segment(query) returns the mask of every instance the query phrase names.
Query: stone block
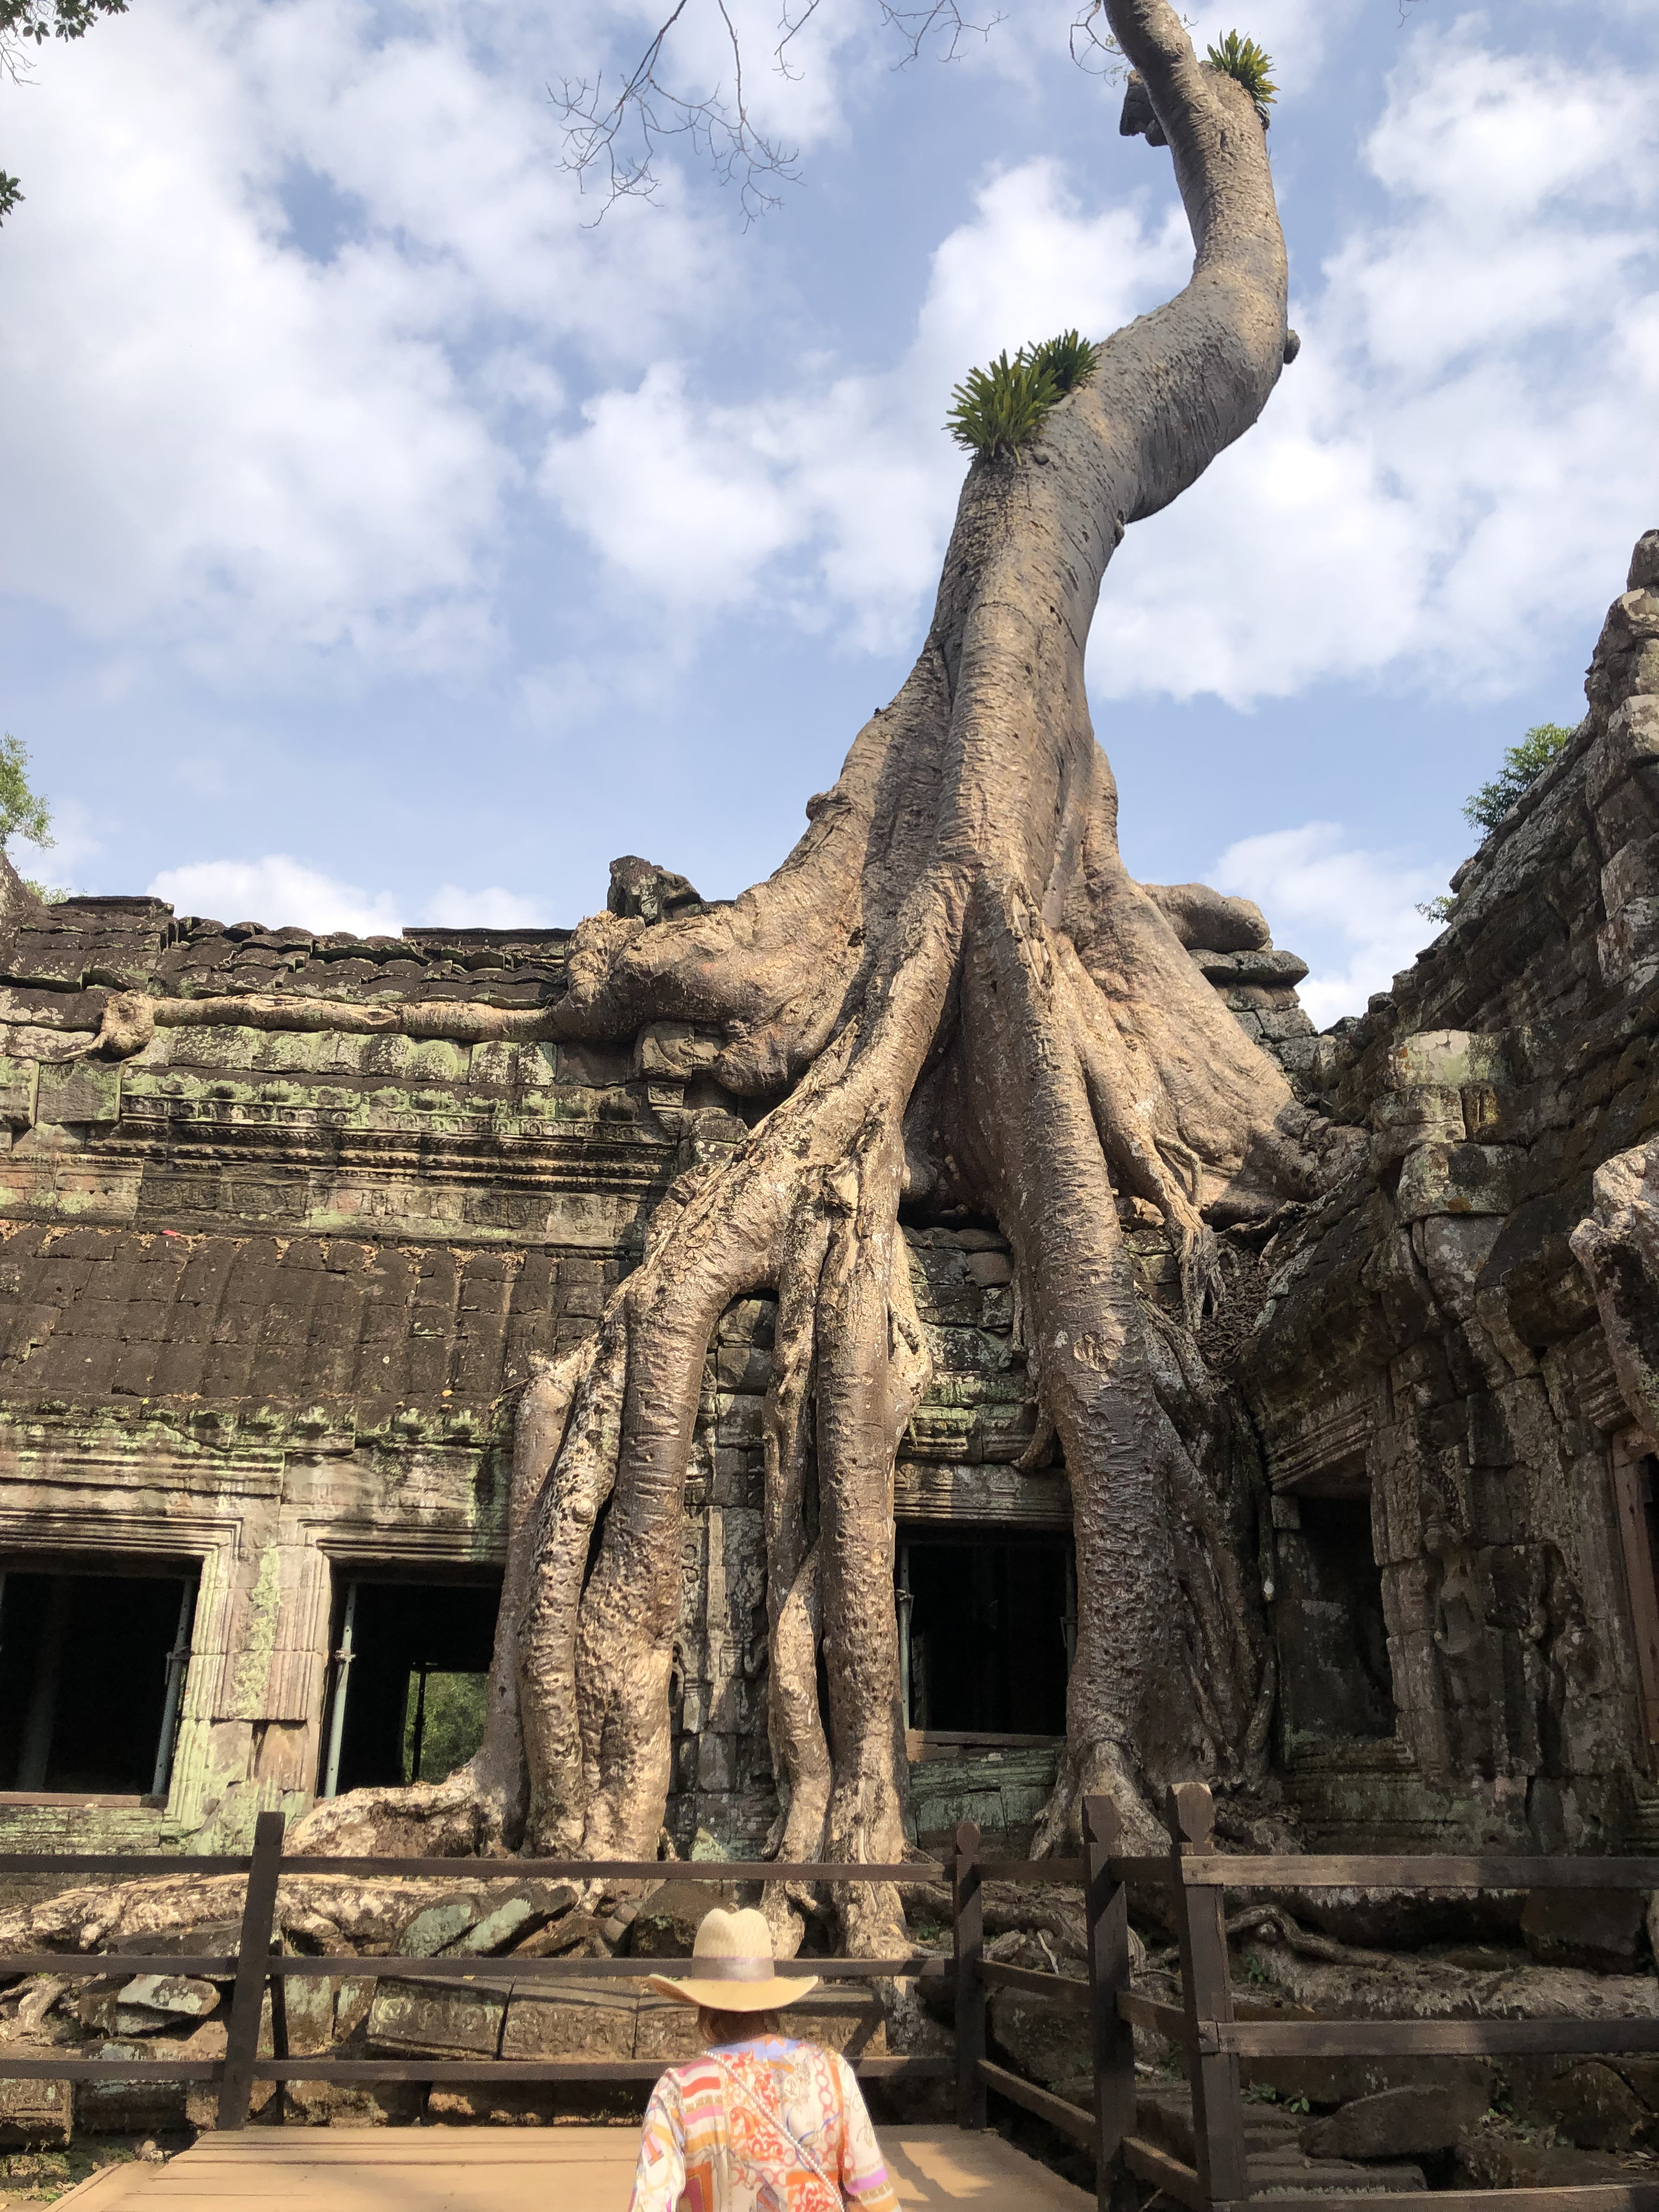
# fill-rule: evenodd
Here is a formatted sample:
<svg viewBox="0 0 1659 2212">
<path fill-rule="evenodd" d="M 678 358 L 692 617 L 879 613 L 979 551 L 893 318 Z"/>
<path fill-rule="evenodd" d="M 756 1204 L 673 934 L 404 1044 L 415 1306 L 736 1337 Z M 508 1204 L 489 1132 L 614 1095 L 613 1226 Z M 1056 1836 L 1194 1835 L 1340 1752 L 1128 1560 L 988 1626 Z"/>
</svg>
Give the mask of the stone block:
<svg viewBox="0 0 1659 2212">
<path fill-rule="evenodd" d="M 716 1329 L 717 1340 L 721 1344 L 765 1346 L 769 1348 L 773 1343 L 776 1314 L 776 1301 L 768 1298 L 744 1298 L 735 1301 L 722 1316 Z"/>
<path fill-rule="evenodd" d="M 68 2145 L 73 2120 L 73 2084 L 65 2080 L 0 2081 L 0 2148 L 38 2148 Z"/>
<path fill-rule="evenodd" d="M 823 1985 L 786 2009 L 784 2020 L 786 2033 L 841 2053 L 851 2059 L 885 2055 L 888 2050 L 885 2018 L 880 2002 L 872 1987 L 854 1982 Z"/>
<path fill-rule="evenodd" d="M 644 1901 L 632 1924 L 629 1949 L 635 1956 L 670 1959 L 690 1956 L 696 1930 L 705 1915 L 717 1906 L 730 1908 L 737 1893 L 713 1884 L 670 1881 Z"/>
<path fill-rule="evenodd" d="M 63 1126 L 108 1126 L 119 1120 L 122 1070 L 119 1064 L 81 1060 L 40 1068 L 34 1114 L 39 1121 Z"/>
<path fill-rule="evenodd" d="M 1603 979 L 1613 982 L 1629 978 L 1637 968 L 1659 953 L 1659 897 L 1647 896 L 1630 898 L 1610 914 L 1608 922 L 1596 934 L 1597 957 Z"/>
<path fill-rule="evenodd" d="M 337 1984 L 331 1977 L 295 1976 L 283 1978 L 283 1997 L 289 2053 L 296 2057 L 328 2052 L 334 2039 L 335 1997 Z M 216 2019 L 206 2026 L 223 2029 L 223 2023 Z"/>
<path fill-rule="evenodd" d="M 1451 2148 L 1460 2136 L 1476 2125 L 1487 2108 L 1488 2092 L 1486 2083 L 1470 2080 L 1463 2082 L 1414 2084 L 1387 2089 L 1346 2104 L 1303 2135 L 1303 2148 L 1312 2156 L 1367 2160 L 1417 2157 Z"/>
<path fill-rule="evenodd" d="M 967 1253 L 964 1256 L 966 1271 L 972 1280 L 983 1288 L 994 1287 L 1012 1282 L 1013 1271 L 1011 1255 L 1005 1252 L 989 1250 Z"/>
<path fill-rule="evenodd" d="M 152 2026 L 173 2019 L 204 2020 L 219 2005 L 220 1993 L 212 1982 L 188 1977 L 149 1973 L 137 1976 L 119 1990 L 117 2001 L 118 2011 L 134 2009 L 152 2015 Z"/>
<path fill-rule="evenodd" d="M 633 2056 L 643 2059 L 661 2059 L 678 2063 L 696 2057 L 705 2046 L 698 2030 L 696 2008 L 644 1987 L 639 1995 Z"/>
<path fill-rule="evenodd" d="M 736 1738 L 726 1735 L 705 1733 L 698 1745 L 697 1765 L 698 1787 L 702 1791 L 728 1792 L 737 1785 Z"/>
<path fill-rule="evenodd" d="M 1647 2136 L 1653 2124 L 1653 2115 L 1610 2064 L 1592 2061 L 1571 2067 L 1550 2083 L 1545 2100 L 1560 2135 L 1578 2148 L 1620 2153 Z"/>
<path fill-rule="evenodd" d="M 1241 2061 L 1241 2078 L 1246 2087 L 1266 2085 L 1288 2101 L 1305 2099 L 1311 2107 L 1329 2110 L 1398 2087 L 1448 2087 L 1480 2102 L 1482 2112 L 1491 2101 L 1494 2072 L 1489 2061 L 1471 2057 L 1322 2057 L 1250 2058 Z M 1249 2000 L 1235 2000 L 1240 2017 L 1282 2018 L 1313 2017 L 1295 2006 L 1257 2004 Z"/>
<path fill-rule="evenodd" d="M 391 2055 L 412 2054 L 491 2058 L 497 2055 L 511 1985 L 509 1981 L 422 1983 L 418 1980 L 387 1978 L 379 1981 L 367 2021 L 367 2042 Z"/>
<path fill-rule="evenodd" d="M 1436 1214 L 1471 1215 L 1505 1215 L 1514 1210 L 1527 1155 L 1521 1147 L 1465 1144 L 1452 1146 L 1426 1144 L 1407 1154 L 1395 1199 L 1400 1219 L 1410 1223 Z"/>
<path fill-rule="evenodd" d="M 763 1437 L 763 1399 L 757 1395 L 720 1391 L 715 1395 L 715 1443 L 723 1447 L 760 1447 Z"/>
<path fill-rule="evenodd" d="M 1612 2155 L 1481 2131 L 1462 2138 L 1457 2147 L 1455 2185 L 1489 2189 L 1553 2189 L 1621 2182 L 1627 2178 Z"/>
<path fill-rule="evenodd" d="M 526 2060 L 561 2056 L 631 2058 L 635 2054 L 635 2025 L 641 1988 L 621 1980 L 598 1978 L 588 1982 L 562 1981 L 544 1990 L 518 1984 L 508 2002 L 499 2055 L 504 2060 Z"/>
<path fill-rule="evenodd" d="M 479 1913 L 477 1899 L 464 1897 L 444 1899 L 417 1912 L 398 1936 L 395 1948 L 399 1955 L 416 1957 L 434 1955 L 456 1942 L 472 1926 Z"/>
<path fill-rule="evenodd" d="M 1404 1158 L 1411 1151 L 1427 1142 L 1449 1146 L 1463 1143 L 1467 1133 L 1462 1091 L 1444 1086 L 1416 1085 L 1378 1093 L 1374 1106 L 1371 1154 L 1374 1168 L 1381 1169 Z"/>
<path fill-rule="evenodd" d="M 1385 1078 L 1387 1087 L 1398 1090 L 1425 1086 L 1457 1089 L 1472 1083 L 1505 1085 L 1511 1079 L 1504 1036 L 1451 1030 L 1425 1031 L 1400 1041 L 1389 1050 Z"/>
<path fill-rule="evenodd" d="M 1590 746 L 1585 757 L 1585 794 L 1590 807 L 1599 812 L 1606 799 L 1631 775 L 1659 763 L 1659 697 L 1638 696 L 1625 701 L 1609 717 L 1606 730 Z"/>
<path fill-rule="evenodd" d="M 75 2121 L 76 2133 L 129 2134 L 180 2129 L 185 2124 L 186 2085 L 181 2082 L 106 2077 L 76 2084 Z M 79 2054 L 100 2060 L 132 2059 L 153 2063 L 171 2055 L 167 2046 L 144 2039 L 106 2041 Z"/>
<path fill-rule="evenodd" d="M 1522 1934 L 1529 1952 L 1543 1964 L 1628 1972 L 1638 1956 L 1643 1939 L 1645 1899 L 1642 1893 L 1632 1890 L 1597 1889 L 1549 1890 L 1529 1891 L 1522 1916 Z"/>
<path fill-rule="evenodd" d="M 0 1055 L 0 1123 L 15 1131 L 28 1127 L 34 1116 L 37 1063 L 32 1060 Z"/>
<path fill-rule="evenodd" d="M 538 1895 L 514 1895 L 498 1904 L 448 1947 L 452 1954 L 494 1955 L 517 1948 L 525 1939 L 574 1904 L 577 1893 L 569 1883 L 544 1887 Z"/>
<path fill-rule="evenodd" d="M 719 1386 L 724 1389 L 752 1394 L 763 1393 L 770 1382 L 773 1362 L 770 1348 L 753 1344 L 722 1343 L 715 1347 L 716 1376 Z"/>
<path fill-rule="evenodd" d="M 996 2054 L 1018 2073 L 1085 2110 L 1092 2109 L 1094 2089 L 1091 2050 L 1085 2016 L 1015 1990 L 995 1990 L 988 2007 L 989 2036 Z"/>
<path fill-rule="evenodd" d="M 1610 916 L 1632 899 L 1652 899 L 1659 891 L 1659 835 L 1628 840 L 1613 853 L 1601 872 L 1601 895 L 1605 909 Z"/>
</svg>

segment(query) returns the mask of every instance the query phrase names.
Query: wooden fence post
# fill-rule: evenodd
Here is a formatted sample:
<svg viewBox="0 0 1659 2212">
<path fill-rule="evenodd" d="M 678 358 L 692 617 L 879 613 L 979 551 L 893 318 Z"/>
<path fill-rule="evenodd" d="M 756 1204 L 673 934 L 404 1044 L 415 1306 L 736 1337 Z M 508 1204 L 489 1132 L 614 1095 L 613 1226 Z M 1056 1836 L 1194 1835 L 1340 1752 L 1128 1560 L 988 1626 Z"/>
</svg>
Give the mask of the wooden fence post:
<svg viewBox="0 0 1659 2212">
<path fill-rule="evenodd" d="M 1127 1889 L 1111 1877 L 1108 1861 L 1117 1850 L 1121 1826 L 1117 1809 L 1108 1796 L 1085 1796 L 1082 1814 L 1095 2114 L 1097 2131 L 1097 2202 L 1102 2212 L 1109 2207 L 1122 2140 L 1133 2130 L 1135 2085 L 1133 2029 L 1118 2014 L 1117 1996 L 1131 1989 Z"/>
<path fill-rule="evenodd" d="M 1172 1845 L 1172 1871 L 1187 2021 L 1197 2038 L 1210 2023 L 1232 2021 L 1233 2012 L 1224 1912 L 1224 1890 L 1219 1887 L 1188 1887 L 1183 1878 L 1182 1860 L 1213 1851 L 1213 1802 L 1208 1786 L 1193 1782 L 1176 1786 L 1169 1793 L 1168 1818 Z M 1237 2057 L 1194 2049 L 1188 2051 L 1197 2168 L 1201 2190 L 1211 2204 L 1243 2199 L 1249 2194 Z"/>
<path fill-rule="evenodd" d="M 987 1993 L 977 1970 L 983 1951 L 983 1914 L 979 1862 L 981 1832 L 975 1822 L 964 1821 L 955 1829 L 952 1873 L 952 1909 L 955 1961 L 955 2022 L 957 2056 L 957 2117 L 959 2128 L 982 2130 L 988 2124 L 987 2092 L 978 2070 L 987 2050 Z"/>
<path fill-rule="evenodd" d="M 248 2117 L 270 1950 L 285 1820 L 281 1812 L 263 1812 L 258 1814 L 241 1925 L 216 2123 L 221 2130 L 240 2130 Z"/>
</svg>

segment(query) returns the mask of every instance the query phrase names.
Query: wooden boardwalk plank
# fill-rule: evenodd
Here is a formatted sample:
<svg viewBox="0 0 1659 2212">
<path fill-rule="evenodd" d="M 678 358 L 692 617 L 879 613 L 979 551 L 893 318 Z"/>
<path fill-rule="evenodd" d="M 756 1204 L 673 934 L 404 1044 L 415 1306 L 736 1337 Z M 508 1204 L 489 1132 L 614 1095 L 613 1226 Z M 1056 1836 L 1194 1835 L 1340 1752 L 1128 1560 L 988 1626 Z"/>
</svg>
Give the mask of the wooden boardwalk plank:
<svg viewBox="0 0 1659 2212">
<path fill-rule="evenodd" d="M 292 2206 L 295 2212 L 544 2212 L 556 2198 L 558 2212 L 626 2212 L 637 2150 L 636 2126 L 553 2126 L 544 2128 L 254 2129 L 207 2136 L 162 2168 L 122 2166 L 94 2178 L 105 2186 L 95 2198 L 79 2191 L 61 2201 L 93 2212 L 167 2212 L 167 2208 Z M 1085 2212 L 1093 2200 L 990 2133 L 896 2127 L 880 2130 L 899 2202 L 909 2212 L 971 2204 L 981 2212 Z"/>
</svg>

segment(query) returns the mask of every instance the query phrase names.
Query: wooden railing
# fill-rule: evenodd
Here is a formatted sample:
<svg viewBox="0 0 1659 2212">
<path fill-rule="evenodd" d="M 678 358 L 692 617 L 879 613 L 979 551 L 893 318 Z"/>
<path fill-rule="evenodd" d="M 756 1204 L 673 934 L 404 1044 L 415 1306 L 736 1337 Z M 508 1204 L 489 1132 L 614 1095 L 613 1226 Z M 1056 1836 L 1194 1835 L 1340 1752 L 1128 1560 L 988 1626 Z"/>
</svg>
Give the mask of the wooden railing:
<svg viewBox="0 0 1659 2212">
<path fill-rule="evenodd" d="M 1109 1799 L 1085 1800 L 1081 1857 L 1030 1861 L 988 1857 L 972 1822 L 957 1828 L 950 1867 L 923 1859 L 890 1865 L 428 1859 L 285 1856 L 281 1814 L 259 1814 L 251 1856 L 0 1856 L 0 1874 L 246 1875 L 236 1956 L 164 1956 L 167 1973 L 234 1980 L 223 2059 L 206 2061 L 17 2057 L 0 2046 L 0 2079 L 216 2082 L 220 2128 L 245 2125 L 256 2080 L 356 2083 L 651 2081 L 672 2059 L 386 2060 L 289 2056 L 284 1991 L 289 1979 L 315 1977 L 435 1982 L 484 1978 L 539 1984 L 676 1972 L 669 1958 L 551 1959 L 274 1954 L 278 1885 L 283 1875 L 631 1881 L 733 1883 L 783 1880 L 840 1885 L 951 1880 L 953 1954 L 780 1961 L 780 1973 L 837 1980 L 954 1975 L 955 2057 L 875 2057 L 852 2061 L 864 2079 L 954 2080 L 959 2125 L 983 2129 L 992 2093 L 1034 2114 L 1094 2154 L 1102 2209 L 1124 2169 L 1192 2212 L 1243 2212 L 1252 2203 L 1238 2073 L 1242 2057 L 1501 2056 L 1659 2051 L 1659 2018 L 1236 2021 L 1223 1909 L 1227 1893 L 1340 1888 L 1390 1891 L 1659 1890 L 1659 1860 L 1617 1857 L 1241 1856 L 1215 1851 L 1212 1793 L 1196 1783 L 1170 1792 L 1168 1855 L 1119 1856 L 1120 1823 Z M 1659 2181 L 1474 2191 L 1297 2192 L 1277 2173 L 1255 2212 L 1659 2212 Z M 1086 1934 L 1086 1980 L 1000 1962 L 984 1956 L 984 1883 L 1080 1884 Z M 1092 2110 L 1063 2099 L 988 2057 L 988 1997 L 1003 1987 L 1083 2014 L 1093 2082 Z M 1194 2163 L 1189 2166 L 1135 2133 L 1135 2028 L 1160 2037 L 1185 2053 L 1193 2101 Z M 1131 1986 L 1128 1895 L 1135 1887 L 1159 1889 L 1177 1937 L 1183 1995 L 1178 2005 L 1137 1996 Z M 100 1978 L 164 1962 L 153 1953 L 49 1953 L 0 1956 L 0 1974 Z M 258 2051 L 265 1991 L 271 2001 L 272 2054 Z"/>
<path fill-rule="evenodd" d="M 608 1978 L 635 1979 L 683 1969 L 684 1962 L 665 1957 L 562 1958 L 465 1956 L 284 1956 L 275 1954 L 278 1881 L 286 1875 L 447 1877 L 456 1881 L 606 1879 L 720 1884 L 786 1880 L 842 1885 L 938 1881 L 945 1869 L 930 1860 L 891 1864 L 617 1862 L 286 1856 L 283 1815 L 258 1814 L 252 1856 L 183 1857 L 49 1855 L 0 1855 L 0 1873 L 113 1876 L 130 1881 L 164 1874 L 247 1876 L 236 1955 L 181 1955 L 127 1952 L 12 1954 L 0 1957 L 0 1978 L 32 1973 L 89 1978 L 157 1969 L 172 1975 L 234 1979 L 222 2060 L 145 2060 L 50 2056 L 20 2058 L 0 2045 L 0 2079 L 217 2083 L 217 2126 L 234 2130 L 246 2124 L 256 2080 L 352 2084 L 653 2081 L 674 2060 L 563 2057 L 514 2060 L 295 2058 L 289 2054 L 284 1990 L 291 1978 L 396 1979 L 414 1982 L 502 1980 L 542 1985 Z M 805 1958 L 779 1963 L 781 1975 L 841 1980 L 945 1975 L 949 1964 L 936 1954 L 917 1952 L 896 1958 Z M 951 2079 L 957 2069 L 952 2057 L 860 2057 L 851 2061 L 861 2078 Z M 265 1992 L 270 1996 L 272 2054 L 258 2051 Z"/>
<path fill-rule="evenodd" d="M 1659 2051 L 1659 2017 L 1614 2019 L 1235 2020 L 1224 1910 L 1227 1893 L 1342 1888 L 1407 1892 L 1431 1890 L 1659 1889 L 1659 1860 L 1626 1857 L 1242 1856 L 1215 1851 L 1212 1792 L 1196 1783 L 1170 1792 L 1168 1856 L 1117 1856 L 1118 1817 L 1109 1801 L 1093 1797 L 1084 1807 L 1089 1983 L 1000 1966 L 981 1957 L 975 1879 L 1002 1869 L 977 1859 L 977 1832 L 958 1830 L 956 1857 L 959 2121 L 982 2126 L 987 2087 L 1039 2114 L 1096 2154 L 1099 2205 L 1109 2204 L 1113 2173 L 1123 2167 L 1192 2212 L 1242 2212 L 1250 2202 L 1239 2069 L 1241 2058 L 1605 2054 Z M 984 2059 L 984 1987 L 1012 1986 L 1071 2007 L 1087 2003 L 1094 2064 L 1094 2113 L 1060 2100 Z M 1344 2193 L 1322 2187 L 1299 2195 L 1280 2172 L 1255 2203 L 1273 2212 L 1659 2212 L 1659 2183 L 1639 2180 L 1558 2187 Z M 1157 2034 L 1184 2052 L 1192 2090 L 1195 2163 L 1190 2166 L 1135 2133 L 1134 2028 Z M 1127 1894 L 1134 1887 L 1161 1888 L 1177 1936 L 1182 1987 L 1179 2006 L 1136 1996 L 1130 1984 Z M 962 2011 L 964 1991 L 976 1983 L 979 2000 Z"/>
</svg>

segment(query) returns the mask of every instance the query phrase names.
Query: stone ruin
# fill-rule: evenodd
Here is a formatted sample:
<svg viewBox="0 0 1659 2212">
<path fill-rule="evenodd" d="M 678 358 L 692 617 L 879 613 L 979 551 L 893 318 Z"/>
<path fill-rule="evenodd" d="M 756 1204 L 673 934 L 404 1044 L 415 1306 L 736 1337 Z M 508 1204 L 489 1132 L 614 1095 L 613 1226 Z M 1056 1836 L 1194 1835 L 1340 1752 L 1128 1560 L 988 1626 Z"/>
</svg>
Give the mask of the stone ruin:
<svg viewBox="0 0 1659 2212">
<path fill-rule="evenodd" d="M 423 928 L 370 939 L 181 915 L 149 897 L 86 897 L 41 910 L 6 870 L 0 921 L 0 1850 L 246 1849 L 256 1811 L 427 1772 L 465 1754 L 494 1624 L 515 1395 L 535 1360 L 590 1333 L 680 1165 L 745 1130 L 693 1031 L 656 1024 L 625 1044 L 459 1043 L 310 1028 L 167 1027 L 125 1060 L 88 1054 L 112 994 L 284 994 L 383 1006 L 414 999 L 535 1009 L 561 995 L 569 931 Z M 1223 1235 L 1231 1296 L 1200 1338 L 1217 1402 L 1253 1453 L 1279 1679 L 1270 1769 L 1285 1826 L 1313 1849 L 1659 1853 L 1659 532 L 1644 536 L 1594 651 L 1578 732 L 1459 872 L 1447 926 L 1366 1012 L 1318 1036 L 1296 1001 L 1304 963 L 1286 951 L 1192 945 L 1200 970 L 1314 1107 L 1370 1138 L 1361 1164 L 1328 1198 Z M 894 1510 L 913 1836 L 928 1851 L 964 1816 L 1019 1849 L 1054 1779 L 1075 1609 L 1065 1467 L 1018 1468 L 1036 1425 L 997 1225 L 946 1215 L 905 1225 L 936 1376 L 899 1451 Z M 590 2002 L 513 1991 L 514 1954 L 686 1948 L 699 1897 L 680 1885 L 627 1902 L 513 1879 L 509 1863 L 470 1887 L 312 1880 L 283 1887 L 284 1941 L 325 1953 L 466 1951 L 504 1962 L 500 1984 L 289 1984 L 292 2048 L 520 2056 L 562 2048 L 665 2056 L 677 2024 L 614 1981 Z M 1241 1916 L 1238 1970 L 1275 2004 L 1332 2009 L 1659 2011 L 1643 1899 L 1605 1893 L 1401 1904 L 1306 1893 Z M 750 1297 L 728 1310 L 710 1346 L 685 1508 L 668 1844 L 681 1858 L 757 1856 L 771 1823 L 759 1436 L 774 1308 Z M 1659 2060 L 1506 2062 L 1294 2062 L 1273 2065 L 1253 2148 L 1477 2180 L 1585 2178 L 1659 2135 Z M 158 1967 L 82 1989 L 40 1978 L 0 1995 L 0 2039 L 30 2047 L 212 2051 L 222 1993 L 168 1976 Z M 106 1897 L 34 1875 L 9 1882 L 0 1942 L 210 1952 L 228 1941 L 234 1883 L 181 1880 Z M 1082 1972 L 1076 1896 L 991 1893 L 995 1955 Z M 1004 2058 L 1073 2097 L 1081 2054 L 1039 2007 L 1000 1991 L 992 2025 Z M 836 1993 L 811 2032 L 859 2049 L 943 2047 L 915 1990 L 878 2008 Z M 685 879 L 632 858 L 613 865 L 611 906 L 650 922 L 702 904 Z M 1144 1297 L 1178 1307 L 1176 1266 L 1150 1208 L 1122 1202 Z M 181 2121 L 185 2091 L 80 2090 L 88 2125 Z M 289 2113 L 411 2116 L 418 2093 L 293 2087 Z M 430 2093 L 452 2117 L 544 2117 L 554 2092 Z M 1140 2127 L 1189 2156 L 1183 2092 L 1150 2082 Z M 920 1942 L 949 1942 L 944 1894 L 919 1882 L 908 1901 Z M 1494 2095 L 1577 2150 L 1478 2125 Z M 15 2084 L 37 2131 L 69 2103 Z M 1146 1929 L 1148 1986 L 1170 1966 L 1164 1937 Z"/>
</svg>

